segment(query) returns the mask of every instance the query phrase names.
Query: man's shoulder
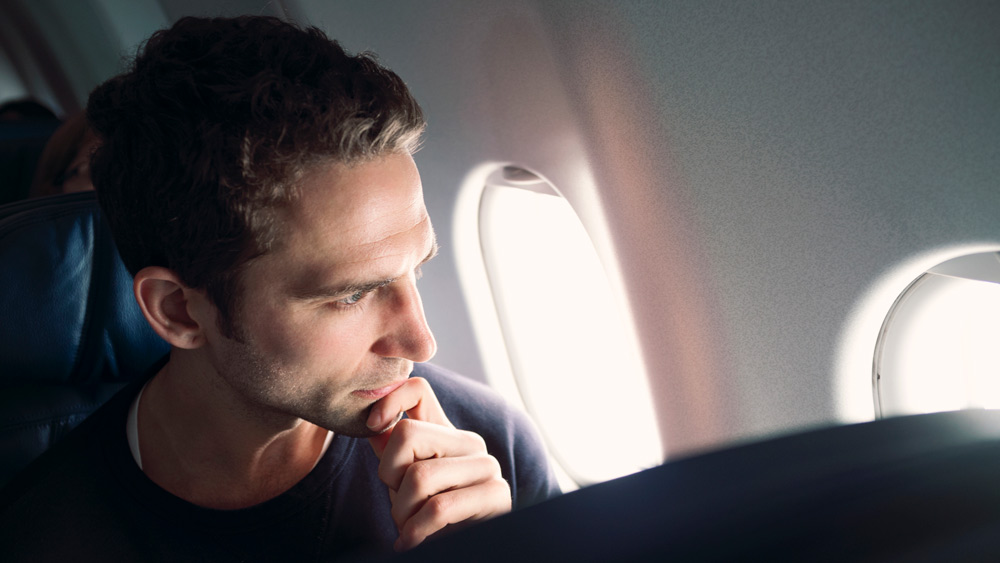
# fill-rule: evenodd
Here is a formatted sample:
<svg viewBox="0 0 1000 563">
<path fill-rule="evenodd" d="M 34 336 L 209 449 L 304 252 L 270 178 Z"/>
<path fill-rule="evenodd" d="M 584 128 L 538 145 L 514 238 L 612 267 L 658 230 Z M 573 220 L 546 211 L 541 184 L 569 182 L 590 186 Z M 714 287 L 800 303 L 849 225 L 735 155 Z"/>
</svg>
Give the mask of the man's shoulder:
<svg viewBox="0 0 1000 563">
<path fill-rule="evenodd" d="M 92 539 L 87 537 L 100 522 L 105 522 L 110 510 L 109 500 L 100 487 L 108 476 L 102 475 L 96 460 L 100 458 L 97 420 L 93 415 L 64 439 L 44 453 L 11 481 L 0 493 L 0 544 L 5 545 L 7 557 L 13 561 L 32 560 L 37 556 L 51 557 L 56 553 L 73 554 L 73 549 L 66 546 L 80 547 Z M 60 537 L 59 545 L 53 545 L 52 537 Z"/>
<path fill-rule="evenodd" d="M 121 434 L 124 435 L 124 416 L 121 412 L 122 395 L 127 393 L 132 386 L 127 386 L 89 416 L 76 428 L 30 463 L 0 490 L 0 521 L 8 525 L 8 520 L 16 521 L 26 513 L 37 515 L 45 513 L 56 519 L 69 517 L 69 512 L 59 507 L 72 508 L 79 506 L 82 500 L 81 495 L 86 495 L 94 490 L 96 484 L 108 478 L 103 446 L 107 438 L 109 426 L 113 420 L 121 419 Z"/>
<path fill-rule="evenodd" d="M 479 423 L 486 422 L 494 423 L 509 420 L 514 423 L 522 423 L 523 413 L 513 407 L 494 390 L 482 383 L 433 364 L 415 364 L 412 376 L 425 378 L 430 384 L 445 412 L 456 426 L 462 427 L 461 422 Z"/>
</svg>

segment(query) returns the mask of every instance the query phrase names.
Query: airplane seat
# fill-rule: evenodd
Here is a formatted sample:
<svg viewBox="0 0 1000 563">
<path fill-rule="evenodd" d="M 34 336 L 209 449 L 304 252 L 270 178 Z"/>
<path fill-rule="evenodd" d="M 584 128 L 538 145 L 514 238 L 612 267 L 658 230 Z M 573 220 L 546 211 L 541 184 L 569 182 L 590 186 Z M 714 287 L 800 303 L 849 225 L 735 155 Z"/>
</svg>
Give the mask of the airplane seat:
<svg viewBox="0 0 1000 563">
<path fill-rule="evenodd" d="M 33 180 L 38 161 L 48 140 L 61 123 L 58 119 L 32 121 L 0 122 L 0 185 L 0 205 L 26 198 Z"/>
<path fill-rule="evenodd" d="M 862 561 L 926 562 L 935 561 L 996 561 L 1000 550 L 1000 411 L 970 410 L 889 418 L 865 423 L 818 428 L 731 446 L 672 461 L 638 473 L 580 489 L 424 543 L 405 553 L 369 560 L 390 563 L 415 563 L 472 560 L 482 563 L 517 561 Z"/>
<path fill-rule="evenodd" d="M 139 376 L 170 348 L 146 323 L 132 295 L 132 279 L 121 261 L 93 191 L 25 200 L 0 207 L 0 325 L 0 486 L 79 423 L 132 378 Z"/>
</svg>

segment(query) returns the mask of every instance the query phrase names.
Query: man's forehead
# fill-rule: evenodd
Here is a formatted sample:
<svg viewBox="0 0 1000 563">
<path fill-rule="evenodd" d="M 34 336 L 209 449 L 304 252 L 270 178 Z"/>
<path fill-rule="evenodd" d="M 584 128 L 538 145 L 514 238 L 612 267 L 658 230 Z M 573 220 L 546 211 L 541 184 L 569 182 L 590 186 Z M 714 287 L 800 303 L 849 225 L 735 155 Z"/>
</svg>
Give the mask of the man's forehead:
<svg viewBox="0 0 1000 563">
<path fill-rule="evenodd" d="M 412 258 L 414 254 L 428 253 L 432 247 L 436 247 L 436 236 L 428 216 L 424 214 L 423 219 L 407 229 L 386 233 L 376 229 L 357 229 L 350 232 L 342 232 L 336 237 L 340 243 L 325 248 L 313 247 L 314 252 L 305 252 L 304 254 L 317 257 L 316 263 L 329 265 L 334 263 L 339 267 L 374 267 L 381 261 Z"/>
<path fill-rule="evenodd" d="M 336 296 L 388 282 L 406 274 L 436 256 L 438 249 L 435 234 L 428 219 L 407 231 L 395 234 L 390 240 L 350 247 L 344 247 L 326 256 L 314 256 L 313 260 L 299 262 L 286 269 L 285 281 L 286 293 L 298 299 L 309 299 Z"/>
<path fill-rule="evenodd" d="M 368 236 L 378 235 L 370 229 L 394 228 L 391 215 L 399 215 L 401 220 L 416 218 L 426 215 L 420 178 L 415 164 L 409 154 L 393 154 L 354 164 L 328 162 L 315 165 L 302 174 L 297 187 L 298 196 L 285 210 L 285 219 L 294 225 L 308 222 L 345 232 L 369 229 Z"/>
<path fill-rule="evenodd" d="M 303 175 L 299 188 L 299 196 L 275 218 L 280 224 L 281 239 L 265 261 L 272 266 L 288 268 L 287 274 L 304 275 L 321 275 L 319 270 L 340 269 L 364 270 L 380 268 L 393 260 L 411 260 L 416 254 L 418 261 L 433 243 L 434 233 L 424 204 L 419 175 L 410 156 L 404 154 L 385 157 L 350 166 L 332 163 L 315 167 Z"/>
</svg>

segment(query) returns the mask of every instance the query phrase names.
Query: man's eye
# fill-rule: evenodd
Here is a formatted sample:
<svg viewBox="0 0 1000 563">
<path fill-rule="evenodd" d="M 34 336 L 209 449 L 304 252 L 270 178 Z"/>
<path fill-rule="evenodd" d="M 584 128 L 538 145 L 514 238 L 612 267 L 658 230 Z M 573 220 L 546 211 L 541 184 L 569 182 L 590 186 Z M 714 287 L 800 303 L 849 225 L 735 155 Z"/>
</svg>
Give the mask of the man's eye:
<svg viewBox="0 0 1000 563">
<path fill-rule="evenodd" d="M 359 291 L 345 298 L 338 301 L 339 304 L 348 305 L 353 305 L 357 303 L 361 300 L 367 295 L 367 291 Z"/>
</svg>

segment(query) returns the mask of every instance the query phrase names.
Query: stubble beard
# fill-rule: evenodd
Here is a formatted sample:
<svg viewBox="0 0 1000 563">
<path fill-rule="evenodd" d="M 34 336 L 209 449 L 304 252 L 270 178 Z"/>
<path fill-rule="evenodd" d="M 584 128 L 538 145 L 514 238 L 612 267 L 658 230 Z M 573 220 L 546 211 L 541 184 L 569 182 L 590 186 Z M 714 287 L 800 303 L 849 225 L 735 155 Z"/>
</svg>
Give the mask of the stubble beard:
<svg viewBox="0 0 1000 563">
<path fill-rule="evenodd" d="M 251 416 L 265 417 L 269 413 L 297 417 L 338 434 L 358 438 L 368 438 L 383 433 L 387 428 L 369 429 L 366 424 L 371 411 L 377 401 L 367 402 L 348 393 L 339 403 L 333 396 L 304 393 L 300 387 L 288 386 L 288 382 L 301 381 L 307 384 L 312 378 L 295 373 L 264 356 L 248 337 L 238 340 L 230 340 L 215 369 L 244 398 Z M 405 368 L 398 363 L 406 360 L 386 359 L 385 367 L 377 374 L 362 376 L 357 384 L 361 388 L 379 387 L 400 376 L 396 375 Z"/>
</svg>

